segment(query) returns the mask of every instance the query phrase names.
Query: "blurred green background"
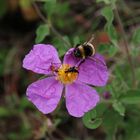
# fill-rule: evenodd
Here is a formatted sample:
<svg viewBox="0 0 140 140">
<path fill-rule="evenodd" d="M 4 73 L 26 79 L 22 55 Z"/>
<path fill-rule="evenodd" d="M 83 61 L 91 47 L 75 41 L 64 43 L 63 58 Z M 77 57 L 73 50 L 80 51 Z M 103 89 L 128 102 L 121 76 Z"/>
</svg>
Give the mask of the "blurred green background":
<svg viewBox="0 0 140 140">
<path fill-rule="evenodd" d="M 61 0 L 2 0 L 0 2 L 0 140 L 140 140 L 140 56 L 140 0 L 69 0 L 67 1 Z M 26 87 L 30 84 L 42 76 L 22 68 L 22 61 L 24 57 L 29 51 L 33 45 L 39 43 L 52 44 L 57 48 L 61 59 L 69 48 L 74 46 L 78 43 L 84 43 L 93 33 L 95 37 L 94 46 L 96 47 L 96 51 L 104 55 L 110 72 L 110 76 L 107 86 L 100 88 L 96 88 L 101 96 L 101 102 L 95 109 L 90 111 L 82 118 L 76 118 L 69 116 L 66 110 L 64 100 L 63 98 L 61 104 L 53 113 L 48 115 L 44 115 L 37 110 L 26 98 Z"/>
</svg>

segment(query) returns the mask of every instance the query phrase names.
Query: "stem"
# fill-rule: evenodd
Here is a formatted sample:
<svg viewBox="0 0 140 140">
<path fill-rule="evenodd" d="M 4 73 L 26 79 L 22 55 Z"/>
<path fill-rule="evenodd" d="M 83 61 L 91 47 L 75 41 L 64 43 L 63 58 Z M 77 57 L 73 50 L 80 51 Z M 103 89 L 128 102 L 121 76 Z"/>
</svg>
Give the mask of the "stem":
<svg viewBox="0 0 140 140">
<path fill-rule="evenodd" d="M 51 18 L 46 19 L 46 18 L 41 12 L 38 6 L 34 1 L 33 4 L 33 5 L 36 11 L 36 12 L 40 18 L 44 23 L 48 24 L 53 33 L 61 40 L 65 43 L 65 47 L 67 48 L 70 48 L 71 46 L 71 44 L 63 38 L 63 36 L 56 30 L 52 24 L 51 20 L 49 19 Z M 66 46 L 67 46 L 68 47 L 66 47 Z"/>
<path fill-rule="evenodd" d="M 46 18 L 41 12 L 38 6 L 34 1 L 32 4 L 35 9 L 36 12 L 42 21 L 46 23 L 47 22 Z"/>
<path fill-rule="evenodd" d="M 63 38 L 61 34 L 55 29 L 50 19 L 51 18 L 48 18 L 48 22 L 51 29 L 54 34 L 62 40 L 65 44 L 65 46 L 69 46 L 67 47 L 65 48 L 70 48 L 71 46 L 71 44 Z"/>
<path fill-rule="evenodd" d="M 122 36 L 124 44 L 125 49 L 127 56 L 128 61 L 131 69 L 132 74 L 132 78 L 133 86 L 135 86 L 136 82 L 135 75 L 134 66 L 133 65 L 131 56 L 129 51 L 129 47 L 127 46 L 129 46 L 127 40 L 124 28 L 123 27 L 122 21 L 121 21 L 117 7 L 116 6 L 114 10 L 116 18 L 116 19 L 118 23 Z"/>
</svg>

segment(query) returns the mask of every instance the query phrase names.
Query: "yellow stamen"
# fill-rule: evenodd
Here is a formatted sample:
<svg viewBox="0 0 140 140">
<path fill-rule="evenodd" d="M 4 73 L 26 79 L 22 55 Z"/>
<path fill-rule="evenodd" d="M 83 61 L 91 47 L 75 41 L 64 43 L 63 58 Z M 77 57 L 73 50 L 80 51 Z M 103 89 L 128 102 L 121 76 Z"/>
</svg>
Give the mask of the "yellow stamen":
<svg viewBox="0 0 140 140">
<path fill-rule="evenodd" d="M 63 64 L 58 70 L 57 76 L 57 80 L 61 81 L 63 84 L 70 84 L 74 82 L 77 78 L 78 76 L 78 72 L 66 72 L 70 67 L 71 66 L 67 64 Z"/>
</svg>

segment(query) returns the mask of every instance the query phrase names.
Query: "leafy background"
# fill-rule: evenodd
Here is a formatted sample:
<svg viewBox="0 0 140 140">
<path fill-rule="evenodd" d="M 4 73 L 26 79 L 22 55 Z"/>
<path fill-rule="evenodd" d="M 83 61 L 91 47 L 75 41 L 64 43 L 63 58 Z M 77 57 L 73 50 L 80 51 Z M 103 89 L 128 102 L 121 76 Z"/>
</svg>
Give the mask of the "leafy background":
<svg viewBox="0 0 140 140">
<path fill-rule="evenodd" d="M 140 0 L 85 0 L 71 0 L 67 1 L 61 0 L 0 0 L 0 140 L 140 140 L 140 85 Z M 85 114 L 85 117 L 79 119 L 69 116 L 66 110 L 64 100 L 63 98 L 58 108 L 52 114 L 46 115 L 41 114 L 27 99 L 25 95 L 27 86 L 34 81 L 41 77 L 22 68 L 22 60 L 35 43 L 52 43 L 57 49 L 61 58 L 70 47 L 72 47 L 78 43 L 82 43 L 88 39 L 93 33 L 95 37 L 94 46 L 96 47 L 96 51 L 104 55 L 110 72 L 110 77 L 107 86 L 100 88 L 96 88 L 101 96 L 101 101 L 95 109 Z"/>
</svg>

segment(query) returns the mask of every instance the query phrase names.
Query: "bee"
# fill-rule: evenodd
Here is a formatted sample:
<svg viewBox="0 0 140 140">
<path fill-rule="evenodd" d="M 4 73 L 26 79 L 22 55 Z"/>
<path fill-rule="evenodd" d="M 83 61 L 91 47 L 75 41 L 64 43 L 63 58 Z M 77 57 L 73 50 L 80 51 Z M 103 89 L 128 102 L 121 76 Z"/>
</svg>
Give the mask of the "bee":
<svg viewBox="0 0 140 140">
<path fill-rule="evenodd" d="M 74 49 L 73 53 L 74 57 L 81 59 L 80 63 L 77 65 L 79 66 L 84 62 L 86 62 L 84 61 L 88 58 L 96 62 L 98 62 L 104 65 L 106 65 L 104 63 L 96 58 L 92 57 L 93 55 L 94 57 L 96 50 L 95 52 L 95 48 L 93 44 L 94 36 L 93 34 L 90 39 L 84 43 L 82 44 L 77 44 L 75 48 Z"/>
<path fill-rule="evenodd" d="M 75 73 L 79 73 L 78 68 L 79 67 L 72 66 L 74 67 L 70 67 L 67 71 L 66 69 L 65 73 L 70 73 L 68 72 Z"/>
<path fill-rule="evenodd" d="M 78 58 L 85 59 L 88 57 L 93 56 L 95 53 L 95 49 L 92 43 L 94 39 L 94 38 L 93 34 L 92 37 L 86 42 L 82 44 L 77 44 L 74 50 L 74 56 Z"/>
</svg>

